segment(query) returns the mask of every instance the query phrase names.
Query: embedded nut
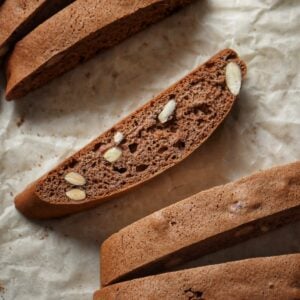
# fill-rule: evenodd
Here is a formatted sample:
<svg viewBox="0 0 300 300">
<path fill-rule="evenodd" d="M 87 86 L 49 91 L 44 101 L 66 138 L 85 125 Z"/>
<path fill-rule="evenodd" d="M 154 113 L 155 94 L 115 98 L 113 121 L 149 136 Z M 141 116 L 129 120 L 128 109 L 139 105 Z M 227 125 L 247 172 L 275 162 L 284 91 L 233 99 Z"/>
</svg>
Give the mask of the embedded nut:
<svg viewBox="0 0 300 300">
<path fill-rule="evenodd" d="M 227 86 L 231 93 L 236 96 L 238 95 L 241 87 L 242 77 L 241 69 L 240 69 L 239 65 L 233 62 L 229 62 L 226 67 L 225 73 L 226 81 Z"/>
<path fill-rule="evenodd" d="M 86 198 L 86 194 L 85 191 L 84 191 L 80 189 L 72 189 L 66 192 L 66 196 L 72 200 L 78 201 L 83 200 Z"/>
<path fill-rule="evenodd" d="M 122 154 L 122 150 L 120 148 L 116 147 L 113 147 L 109 149 L 104 153 L 103 157 L 109 162 L 112 163 L 116 161 L 120 158 Z"/>
<path fill-rule="evenodd" d="M 243 202 L 239 201 L 238 201 L 234 203 L 229 206 L 229 209 L 230 213 L 234 213 L 236 214 L 241 213 L 241 211 L 245 208 L 245 204 Z"/>
<path fill-rule="evenodd" d="M 80 186 L 85 184 L 86 182 L 85 178 L 81 175 L 75 172 L 71 172 L 67 174 L 66 174 L 64 178 L 66 181 L 74 185 Z"/>
<path fill-rule="evenodd" d="M 123 133 L 122 133 L 118 131 L 117 131 L 114 136 L 114 141 L 116 145 L 118 145 L 123 141 L 124 137 Z"/>
<path fill-rule="evenodd" d="M 159 121 L 162 123 L 164 123 L 168 121 L 172 116 L 175 110 L 176 106 L 176 102 L 175 100 L 171 100 L 169 101 L 168 101 L 166 105 L 165 105 L 163 109 L 158 116 Z"/>
</svg>

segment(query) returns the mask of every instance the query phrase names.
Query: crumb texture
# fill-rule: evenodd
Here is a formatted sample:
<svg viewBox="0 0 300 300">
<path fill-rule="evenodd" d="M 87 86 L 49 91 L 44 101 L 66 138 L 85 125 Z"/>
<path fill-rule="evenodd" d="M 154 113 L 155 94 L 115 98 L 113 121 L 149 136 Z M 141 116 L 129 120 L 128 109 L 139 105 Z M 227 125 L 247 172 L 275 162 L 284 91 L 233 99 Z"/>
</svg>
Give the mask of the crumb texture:
<svg viewBox="0 0 300 300">
<path fill-rule="evenodd" d="M 223 120 L 230 110 L 236 97 L 231 94 L 225 83 L 225 67 L 229 60 L 237 62 L 245 74 L 245 65 L 240 61 L 232 50 L 225 50 L 147 104 L 103 134 L 83 149 L 64 162 L 57 168 L 53 170 L 37 184 L 36 193 L 42 200 L 54 203 L 70 203 L 71 200 L 66 197 L 66 193 L 72 186 L 64 178 L 69 172 L 74 172 L 84 177 L 86 182 L 81 188 L 85 190 L 86 196 L 85 201 L 91 201 L 105 198 L 118 193 L 153 177 L 181 161 L 203 143 Z M 167 122 L 161 123 L 158 119 L 159 114 L 171 99 L 176 101 L 176 108 Z M 117 132 L 122 133 L 122 139 L 117 147 L 114 138 Z"/>
</svg>

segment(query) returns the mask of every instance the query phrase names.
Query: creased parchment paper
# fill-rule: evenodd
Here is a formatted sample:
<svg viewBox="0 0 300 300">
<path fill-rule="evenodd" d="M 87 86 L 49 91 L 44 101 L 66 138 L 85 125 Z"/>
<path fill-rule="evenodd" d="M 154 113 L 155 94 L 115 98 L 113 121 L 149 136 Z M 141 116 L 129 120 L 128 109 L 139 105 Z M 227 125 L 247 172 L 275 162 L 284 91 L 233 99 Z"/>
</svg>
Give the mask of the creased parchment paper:
<svg viewBox="0 0 300 300">
<path fill-rule="evenodd" d="M 75 300 L 91 299 L 94 291 L 99 288 L 99 264 L 98 249 L 104 239 L 124 226 L 152 212 L 206 188 L 233 180 L 258 170 L 300 159 L 300 1 L 268 0 L 199 0 L 187 8 L 108 51 L 103 53 L 20 101 L 7 103 L 3 99 L 0 104 L 0 285 L 0 299 L 11 300 L 54 299 Z M 15 210 L 12 198 L 28 184 L 119 120 L 220 50 L 226 47 L 236 49 L 248 65 L 248 77 L 242 89 L 238 103 L 221 128 L 197 151 L 183 163 L 125 196 L 106 203 L 99 208 L 63 219 L 43 222 L 34 222 L 26 219 Z M 264 236 L 200 259 L 196 265 L 219 262 L 255 256 L 270 255 L 300 251 L 300 223 L 288 226 Z"/>
</svg>

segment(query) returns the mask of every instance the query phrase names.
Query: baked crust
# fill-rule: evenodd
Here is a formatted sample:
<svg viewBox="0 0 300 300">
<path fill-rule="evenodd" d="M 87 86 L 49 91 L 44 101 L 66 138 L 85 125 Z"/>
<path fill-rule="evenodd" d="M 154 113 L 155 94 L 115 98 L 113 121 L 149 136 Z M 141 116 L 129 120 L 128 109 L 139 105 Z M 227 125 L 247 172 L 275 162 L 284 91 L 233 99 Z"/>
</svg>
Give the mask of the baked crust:
<svg viewBox="0 0 300 300">
<path fill-rule="evenodd" d="M 128 300 L 154 300 L 158 299 L 171 300 L 207 299 L 212 300 L 228 299 L 233 300 L 279 300 L 291 300 L 300 298 L 300 254 L 286 255 L 262 258 L 255 258 L 232 262 L 195 268 L 138 279 L 117 284 L 106 287 L 98 291 L 94 295 L 94 300 Z"/>
<path fill-rule="evenodd" d="M 256 236 L 277 228 L 283 225 L 300 219 L 300 161 L 294 163 L 269 169 L 227 184 L 215 187 L 197 194 L 154 213 L 122 229 L 103 242 L 101 249 L 101 282 L 103 286 L 113 283 L 169 270 L 185 262 Z"/>
</svg>

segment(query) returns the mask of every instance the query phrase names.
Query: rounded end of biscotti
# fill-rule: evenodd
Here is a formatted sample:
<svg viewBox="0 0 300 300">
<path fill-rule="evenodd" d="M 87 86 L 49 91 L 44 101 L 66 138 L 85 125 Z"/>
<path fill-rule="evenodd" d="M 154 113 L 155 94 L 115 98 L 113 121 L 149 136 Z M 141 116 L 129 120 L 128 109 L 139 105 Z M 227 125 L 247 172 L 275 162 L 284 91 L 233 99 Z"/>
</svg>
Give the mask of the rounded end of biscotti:
<svg viewBox="0 0 300 300">
<path fill-rule="evenodd" d="M 16 196 L 14 201 L 16 209 L 26 217 L 32 219 L 43 219 L 56 218 L 64 216 L 69 214 L 73 212 L 71 208 L 66 210 L 66 207 L 48 203 L 44 201 L 37 195 L 36 191 L 36 187 L 37 181 L 28 186 L 25 190 Z"/>
<path fill-rule="evenodd" d="M 32 219 L 44 219 L 57 218 L 80 212 L 94 207 L 98 204 L 94 202 L 89 202 L 76 205 L 72 204 L 65 204 L 51 203 L 47 202 L 40 198 L 36 192 L 36 186 L 38 181 L 31 184 L 22 192 L 16 196 L 14 201 L 16 209 L 26 217 Z"/>
<path fill-rule="evenodd" d="M 30 185 L 22 192 L 16 196 L 14 201 L 16 209 L 26 217 L 36 219 L 41 219 L 49 217 L 49 214 L 50 210 L 47 206 L 47 203 L 44 203 L 37 195 L 35 191 L 36 183 L 37 182 L 35 182 Z"/>
<path fill-rule="evenodd" d="M 93 298 L 93 300 L 100 300 L 101 298 L 101 292 L 102 291 L 98 290 L 94 293 Z"/>
</svg>

